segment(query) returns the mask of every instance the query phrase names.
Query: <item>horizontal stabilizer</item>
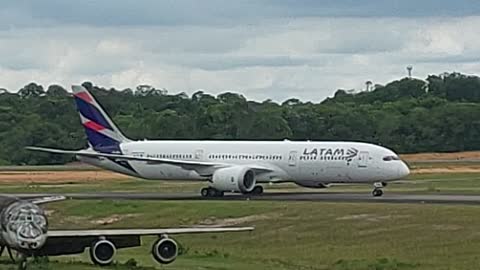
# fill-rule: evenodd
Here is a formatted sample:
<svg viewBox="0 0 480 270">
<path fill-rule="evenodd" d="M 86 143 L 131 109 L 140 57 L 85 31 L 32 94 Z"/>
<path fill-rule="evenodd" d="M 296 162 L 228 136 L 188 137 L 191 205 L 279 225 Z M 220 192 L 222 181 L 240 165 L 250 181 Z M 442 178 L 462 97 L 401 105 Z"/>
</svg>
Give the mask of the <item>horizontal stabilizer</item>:
<svg viewBox="0 0 480 270">
<path fill-rule="evenodd" d="M 79 152 L 80 151 L 72 150 L 68 150 L 56 149 L 39 147 L 27 146 L 29 147 L 25 147 L 25 149 L 33 151 L 46 152 L 50 153 L 63 154 L 78 154 Z"/>
</svg>

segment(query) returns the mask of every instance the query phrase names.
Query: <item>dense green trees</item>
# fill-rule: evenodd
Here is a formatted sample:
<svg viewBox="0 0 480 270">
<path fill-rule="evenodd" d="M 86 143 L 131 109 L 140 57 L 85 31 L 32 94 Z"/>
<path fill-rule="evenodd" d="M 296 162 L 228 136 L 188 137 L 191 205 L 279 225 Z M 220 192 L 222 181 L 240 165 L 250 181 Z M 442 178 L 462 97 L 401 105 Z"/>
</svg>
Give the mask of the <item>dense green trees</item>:
<svg viewBox="0 0 480 270">
<path fill-rule="evenodd" d="M 215 97 L 199 91 L 189 97 L 184 94 L 168 95 L 166 90 L 144 86 L 120 91 L 97 87 L 88 82 L 83 83 L 97 98 L 125 134 L 133 139 L 198 139 L 283 140 L 346 140 L 365 141 L 383 145 L 400 152 L 447 151 L 480 150 L 480 79 L 475 76 L 468 76 L 457 73 L 432 75 L 425 80 L 403 78 L 383 86 L 376 84 L 372 91 L 351 94 L 339 89 L 332 97 L 319 104 L 292 99 L 279 104 L 270 101 L 258 102 L 246 100 L 242 95 L 228 92 Z M 84 147 L 86 142 L 71 95 L 61 86 L 51 85 L 46 90 L 40 85 L 30 83 L 16 93 L 0 92 L 0 164 L 47 164 L 68 162 L 73 157 L 55 156 L 24 151 L 23 146 L 31 145 L 78 149 Z"/>
</svg>

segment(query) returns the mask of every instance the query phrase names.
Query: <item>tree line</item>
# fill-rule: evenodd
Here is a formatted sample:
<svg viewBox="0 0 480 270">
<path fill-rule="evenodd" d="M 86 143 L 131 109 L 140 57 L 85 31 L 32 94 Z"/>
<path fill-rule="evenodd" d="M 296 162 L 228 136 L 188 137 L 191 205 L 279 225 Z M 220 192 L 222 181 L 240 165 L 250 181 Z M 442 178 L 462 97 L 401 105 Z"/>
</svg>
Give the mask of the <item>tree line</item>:
<svg viewBox="0 0 480 270">
<path fill-rule="evenodd" d="M 425 80 L 405 78 L 382 85 L 371 86 L 369 90 L 358 93 L 337 89 L 334 96 L 319 103 L 305 102 L 294 98 L 278 103 L 268 100 L 261 102 L 248 100 L 239 94 L 228 92 L 215 96 L 199 91 L 190 96 L 184 93 L 172 95 L 164 89 L 158 89 L 145 85 L 132 89 L 117 90 L 98 87 L 89 82 L 82 83 L 94 95 L 123 132 L 132 139 L 174 139 L 265 140 L 346 140 L 370 142 L 388 147 L 400 153 L 424 152 L 428 151 L 443 152 L 471 150 L 480 150 L 480 77 L 456 73 L 446 73 L 428 76 Z M 71 161 L 73 157 L 42 154 L 26 151 L 22 148 L 30 145 L 76 149 L 86 147 L 86 139 L 71 94 L 60 85 L 51 85 L 46 89 L 35 83 L 30 83 L 15 93 L 0 88 L 0 165 L 19 164 L 59 164 Z"/>
</svg>

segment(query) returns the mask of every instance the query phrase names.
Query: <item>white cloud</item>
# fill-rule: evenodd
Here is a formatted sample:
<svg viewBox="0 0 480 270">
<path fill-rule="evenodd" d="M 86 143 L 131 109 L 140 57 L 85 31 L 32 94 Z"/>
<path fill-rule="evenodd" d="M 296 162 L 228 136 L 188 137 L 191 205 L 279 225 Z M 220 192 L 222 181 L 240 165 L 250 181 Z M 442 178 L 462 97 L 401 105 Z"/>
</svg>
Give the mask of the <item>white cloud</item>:
<svg viewBox="0 0 480 270">
<path fill-rule="evenodd" d="M 414 64 L 414 75 L 424 79 L 427 74 L 454 70 L 471 74 L 480 72 L 480 38 L 475 27 L 480 24 L 480 17 L 450 18 L 307 18 L 269 19 L 255 24 L 239 26 L 190 26 L 186 25 L 109 27 L 77 25 L 27 27 L 0 29 L 0 87 L 16 90 L 33 80 L 46 86 L 53 83 L 59 83 L 66 86 L 88 80 L 102 86 L 121 89 L 145 83 L 167 88 L 172 93 L 184 91 L 190 94 L 199 89 L 215 94 L 225 91 L 238 91 L 250 98 L 261 100 L 268 98 L 279 101 L 292 97 L 316 101 L 332 95 L 336 89 L 363 88 L 367 79 L 379 84 L 404 76 L 406 65 Z"/>
</svg>

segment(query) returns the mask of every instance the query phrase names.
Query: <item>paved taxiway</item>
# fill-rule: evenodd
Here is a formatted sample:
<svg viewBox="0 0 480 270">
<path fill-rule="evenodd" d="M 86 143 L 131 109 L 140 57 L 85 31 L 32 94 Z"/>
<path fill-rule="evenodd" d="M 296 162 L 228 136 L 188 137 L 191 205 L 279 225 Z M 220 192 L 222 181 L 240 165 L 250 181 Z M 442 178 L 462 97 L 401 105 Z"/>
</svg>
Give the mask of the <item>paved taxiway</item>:
<svg viewBox="0 0 480 270">
<path fill-rule="evenodd" d="M 54 195 L 63 195 L 70 199 L 105 199 L 128 200 L 253 200 L 276 201 L 314 201 L 337 202 L 358 202 L 381 203 L 431 203 L 454 204 L 480 204 L 480 195 L 451 195 L 429 194 L 417 194 L 413 195 L 401 194 L 391 194 L 387 193 L 382 197 L 373 197 L 368 193 L 297 193 L 288 192 L 290 193 L 266 193 L 261 195 L 249 196 L 236 194 L 226 195 L 220 198 L 204 198 L 197 194 L 193 193 L 77 193 L 55 194 L 36 194 L 32 193 L 12 194 L 23 198 Z"/>
</svg>

